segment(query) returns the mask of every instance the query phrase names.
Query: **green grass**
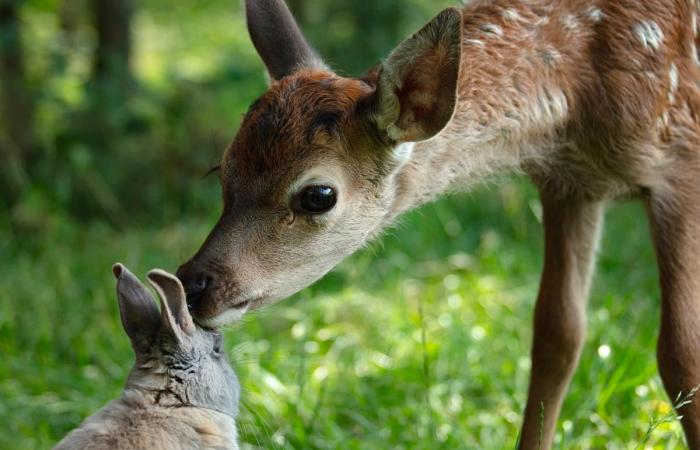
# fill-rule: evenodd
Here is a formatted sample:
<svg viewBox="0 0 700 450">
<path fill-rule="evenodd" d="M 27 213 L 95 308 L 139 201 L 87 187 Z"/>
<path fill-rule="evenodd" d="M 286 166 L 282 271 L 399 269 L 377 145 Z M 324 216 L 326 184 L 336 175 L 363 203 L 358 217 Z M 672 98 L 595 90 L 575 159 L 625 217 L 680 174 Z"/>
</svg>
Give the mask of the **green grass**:
<svg viewBox="0 0 700 450">
<path fill-rule="evenodd" d="M 318 283 L 287 301 L 251 315 L 227 332 L 227 346 L 243 385 L 240 431 L 247 448 L 346 449 L 507 449 L 515 446 L 527 389 L 532 310 L 542 261 L 537 198 L 528 184 L 518 180 L 437 202 L 407 216 L 380 241 L 352 257 Z M 120 327 L 110 266 L 120 260 L 141 276 L 154 265 L 172 270 L 198 247 L 213 222 L 216 211 L 209 218 L 185 217 L 174 223 L 118 231 L 98 223 L 81 227 L 58 219 L 31 235 L 1 241 L 0 306 L 0 449 L 47 449 L 88 415 L 119 394 L 133 357 L 127 339 Z M 663 449 L 684 448 L 678 421 L 662 420 L 671 408 L 657 375 L 654 351 L 658 320 L 657 276 L 642 207 L 633 203 L 614 205 L 609 212 L 589 312 L 589 330 L 585 350 L 558 423 L 555 449 L 634 449 L 643 442 L 644 448 Z"/>
</svg>

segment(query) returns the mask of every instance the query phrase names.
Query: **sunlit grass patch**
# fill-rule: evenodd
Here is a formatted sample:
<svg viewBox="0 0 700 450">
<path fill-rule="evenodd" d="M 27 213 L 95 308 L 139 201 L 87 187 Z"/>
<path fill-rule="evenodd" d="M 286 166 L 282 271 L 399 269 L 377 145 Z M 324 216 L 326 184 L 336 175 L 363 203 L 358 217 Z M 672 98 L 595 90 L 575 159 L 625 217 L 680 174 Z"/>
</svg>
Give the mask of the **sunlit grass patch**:
<svg viewBox="0 0 700 450">
<path fill-rule="evenodd" d="M 533 189 L 519 181 L 442 201 L 408 216 L 378 243 L 354 256 L 314 286 L 288 300 L 253 314 L 227 331 L 227 345 L 244 387 L 240 431 L 247 448 L 359 449 L 514 448 L 527 389 L 532 309 L 539 279 L 541 239 Z M 7 425 L 0 437 L 0 448 L 24 449 L 47 448 L 94 410 L 119 393 L 133 358 L 127 340 L 120 327 L 110 266 L 119 259 L 141 275 L 155 265 L 171 270 L 195 249 L 208 230 L 211 218 L 151 228 L 120 231 L 96 224 L 80 231 L 64 225 L 21 246 L 1 247 L 9 263 L 0 274 L 3 307 L 0 311 L 0 399 L 0 419 Z M 679 422 L 665 419 L 671 407 L 656 372 L 654 351 L 658 322 L 658 294 L 655 269 L 642 209 L 632 203 L 611 208 L 589 310 L 589 330 L 585 350 L 557 426 L 555 449 L 683 448 Z"/>
</svg>

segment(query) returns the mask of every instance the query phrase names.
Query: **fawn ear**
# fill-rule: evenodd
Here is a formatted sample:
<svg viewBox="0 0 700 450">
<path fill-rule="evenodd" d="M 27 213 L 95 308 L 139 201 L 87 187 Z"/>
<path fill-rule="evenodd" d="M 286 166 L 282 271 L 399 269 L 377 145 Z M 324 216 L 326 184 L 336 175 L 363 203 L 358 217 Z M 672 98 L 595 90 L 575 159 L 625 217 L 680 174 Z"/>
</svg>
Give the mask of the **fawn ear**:
<svg viewBox="0 0 700 450">
<path fill-rule="evenodd" d="M 185 344 L 195 331 L 195 325 L 187 307 L 185 291 L 179 279 L 173 275 L 160 269 L 153 269 L 146 275 L 149 281 L 159 295 L 161 302 L 161 314 L 163 330 L 172 336 L 181 344 Z"/>
<path fill-rule="evenodd" d="M 456 103 L 461 51 L 462 19 L 461 12 L 455 8 L 449 8 L 442 11 L 420 30 L 401 43 L 390 54 L 379 68 L 377 107 L 375 119 L 379 128 L 385 131 L 391 139 L 400 142 L 411 142 L 429 139 L 441 131 L 452 117 Z"/>
<path fill-rule="evenodd" d="M 113 273 L 117 279 L 117 296 L 123 328 L 131 340 L 133 349 L 137 354 L 141 354 L 150 347 L 161 325 L 161 319 L 154 299 L 140 280 L 121 264 L 117 262 L 112 268 Z"/>
<path fill-rule="evenodd" d="M 276 80 L 303 68 L 326 68 L 323 63 L 306 41 L 287 6 L 283 0 L 245 0 L 246 14 L 249 34 L 254 45 L 267 68 L 271 78 Z"/>
</svg>

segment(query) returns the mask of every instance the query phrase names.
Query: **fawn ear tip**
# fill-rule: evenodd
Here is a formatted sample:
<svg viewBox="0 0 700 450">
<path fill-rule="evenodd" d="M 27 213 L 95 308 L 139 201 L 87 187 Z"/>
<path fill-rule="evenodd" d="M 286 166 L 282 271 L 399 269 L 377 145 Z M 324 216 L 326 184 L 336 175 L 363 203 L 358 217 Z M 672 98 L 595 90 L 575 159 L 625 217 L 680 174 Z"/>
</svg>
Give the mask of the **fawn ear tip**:
<svg viewBox="0 0 700 450">
<path fill-rule="evenodd" d="M 124 269 L 124 266 L 120 263 L 115 263 L 112 267 L 112 271 L 114 275 L 117 279 L 120 278 L 121 275 Z"/>
<path fill-rule="evenodd" d="M 149 271 L 146 275 L 146 277 L 150 280 L 155 282 L 156 281 L 160 278 L 168 278 L 169 274 L 165 271 L 161 269 L 157 268 L 154 268 Z"/>
</svg>

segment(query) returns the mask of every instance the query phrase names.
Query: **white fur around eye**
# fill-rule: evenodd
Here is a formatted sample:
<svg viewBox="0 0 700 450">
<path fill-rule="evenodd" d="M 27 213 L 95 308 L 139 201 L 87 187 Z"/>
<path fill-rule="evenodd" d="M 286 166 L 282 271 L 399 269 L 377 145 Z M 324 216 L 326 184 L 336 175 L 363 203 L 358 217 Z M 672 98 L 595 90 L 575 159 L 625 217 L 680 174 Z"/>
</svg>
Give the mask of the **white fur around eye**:
<svg viewBox="0 0 700 450">
<path fill-rule="evenodd" d="M 287 197 L 290 202 L 304 187 L 314 185 L 324 185 L 332 187 L 336 193 L 338 203 L 340 202 L 345 186 L 342 167 L 337 166 L 325 165 L 324 166 L 316 167 L 306 172 L 290 185 L 287 191 Z M 332 210 L 337 208 L 337 204 Z"/>
</svg>

